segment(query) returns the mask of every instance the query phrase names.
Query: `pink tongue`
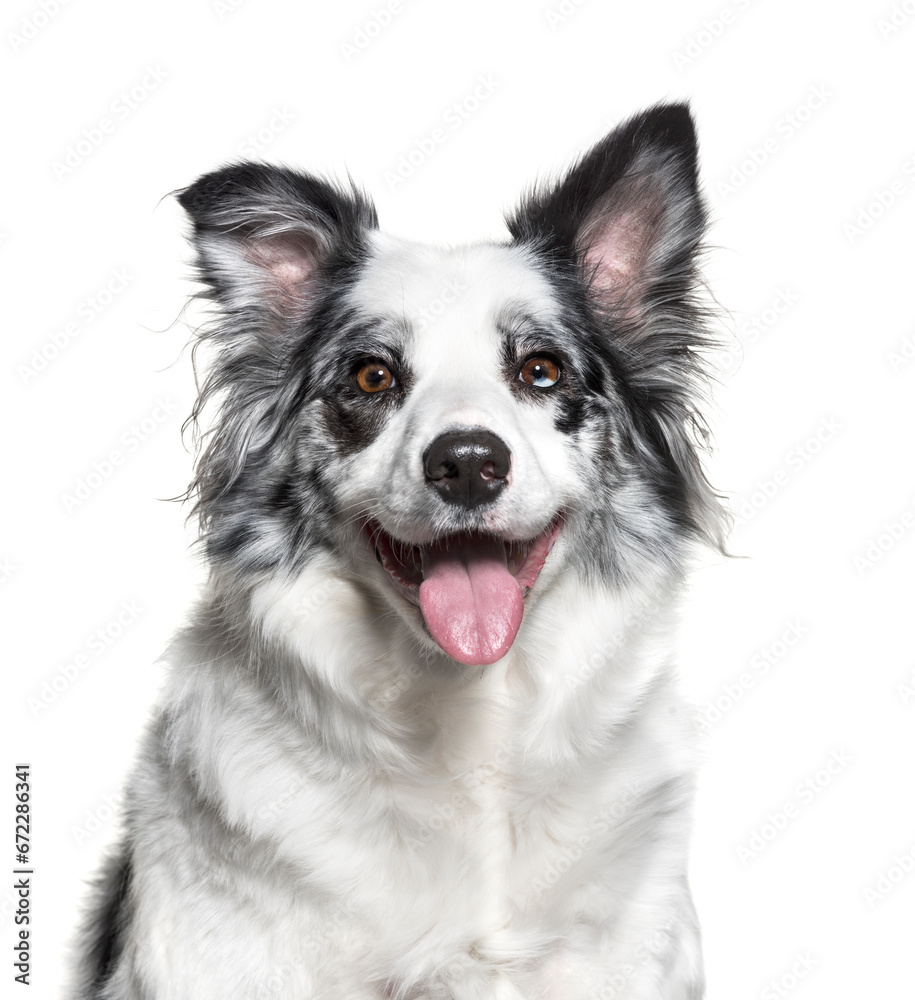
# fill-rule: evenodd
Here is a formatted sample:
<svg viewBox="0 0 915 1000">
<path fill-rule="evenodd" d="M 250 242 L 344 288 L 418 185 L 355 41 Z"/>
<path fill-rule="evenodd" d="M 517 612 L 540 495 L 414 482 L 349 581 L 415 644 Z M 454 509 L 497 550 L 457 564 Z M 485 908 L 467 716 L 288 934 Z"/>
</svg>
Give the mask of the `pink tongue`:
<svg viewBox="0 0 915 1000">
<path fill-rule="evenodd" d="M 423 551 L 423 581 L 419 588 L 420 606 L 426 624 L 435 640 L 448 655 L 462 663 L 478 665 L 495 662 L 507 653 L 519 629 L 523 613 L 523 595 L 520 585 L 507 569 L 504 545 L 498 540 L 476 537 L 457 543 L 453 539 L 450 547 L 434 546 Z"/>
</svg>

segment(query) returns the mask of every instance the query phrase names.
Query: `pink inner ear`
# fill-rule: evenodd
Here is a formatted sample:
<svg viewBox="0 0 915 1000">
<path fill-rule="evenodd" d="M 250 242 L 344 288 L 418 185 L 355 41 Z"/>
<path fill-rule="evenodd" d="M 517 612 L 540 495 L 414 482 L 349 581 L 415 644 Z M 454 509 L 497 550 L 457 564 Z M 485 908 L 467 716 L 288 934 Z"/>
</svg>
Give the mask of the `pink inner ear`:
<svg viewBox="0 0 915 1000">
<path fill-rule="evenodd" d="M 306 283 L 311 273 L 311 268 L 306 266 L 304 262 L 281 257 L 277 257 L 268 263 L 268 267 L 283 292 L 293 294 L 301 286 Z"/>
<path fill-rule="evenodd" d="M 248 258 L 264 272 L 268 279 L 267 295 L 273 300 L 272 304 L 281 315 L 290 316 L 302 313 L 307 303 L 316 266 L 318 251 L 315 239 L 299 233 L 286 233 L 262 238 L 249 242 L 246 249 Z"/>
<path fill-rule="evenodd" d="M 578 244 L 583 253 L 583 268 L 591 283 L 592 291 L 608 305 L 623 309 L 627 313 L 637 311 L 650 274 L 650 260 L 653 249 L 663 234 L 664 202 L 658 187 L 643 179 L 634 179 L 624 185 L 622 191 L 617 188 L 595 206 L 580 233 Z"/>
</svg>

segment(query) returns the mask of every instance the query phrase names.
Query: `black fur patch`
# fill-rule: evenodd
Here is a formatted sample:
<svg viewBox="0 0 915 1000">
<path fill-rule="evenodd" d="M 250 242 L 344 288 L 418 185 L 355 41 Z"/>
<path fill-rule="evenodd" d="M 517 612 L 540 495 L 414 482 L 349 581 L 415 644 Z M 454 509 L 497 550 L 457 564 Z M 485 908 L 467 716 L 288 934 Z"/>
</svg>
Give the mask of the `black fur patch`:
<svg viewBox="0 0 915 1000">
<path fill-rule="evenodd" d="M 93 1000 L 100 995 L 120 956 L 131 918 L 130 895 L 132 868 L 128 849 L 124 848 L 120 853 L 109 858 L 97 884 L 97 893 L 91 927 L 87 927 L 85 951 L 80 956 L 82 971 L 79 1000 Z"/>
<path fill-rule="evenodd" d="M 301 395 L 304 403 L 310 398 L 319 400 L 323 411 L 323 424 L 328 433 L 328 440 L 340 455 L 350 455 L 368 446 L 382 430 L 391 413 L 401 404 L 412 386 L 414 378 L 402 347 L 407 332 L 388 321 L 379 320 L 339 329 L 333 337 L 323 337 L 323 347 L 317 347 L 309 341 L 303 341 L 291 362 L 291 367 L 318 365 L 321 369 L 320 377 Z M 390 389 L 374 394 L 365 393 L 356 384 L 355 373 L 359 366 L 369 360 L 380 360 L 394 373 L 395 383 Z M 314 322 L 316 332 L 319 328 L 317 318 Z"/>
</svg>

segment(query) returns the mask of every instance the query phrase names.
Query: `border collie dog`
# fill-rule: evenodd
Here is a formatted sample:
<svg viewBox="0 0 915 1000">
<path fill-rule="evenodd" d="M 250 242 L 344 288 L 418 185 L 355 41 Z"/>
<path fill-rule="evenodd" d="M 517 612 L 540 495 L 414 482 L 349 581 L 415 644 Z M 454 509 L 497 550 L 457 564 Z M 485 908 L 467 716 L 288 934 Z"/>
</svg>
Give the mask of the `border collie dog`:
<svg viewBox="0 0 915 1000">
<path fill-rule="evenodd" d="M 192 488 L 210 568 L 208 589 L 169 652 L 169 682 L 128 784 L 121 848 L 106 864 L 81 944 L 76 996 L 97 1000 L 608 1000 L 689 1000 L 704 992 L 699 933 L 686 875 L 696 729 L 677 688 L 673 656 L 679 593 L 700 546 L 722 549 L 726 518 L 703 472 L 706 315 L 697 265 L 707 214 L 698 188 L 696 134 L 686 105 L 667 103 L 640 113 L 613 130 L 559 179 L 528 194 L 510 218 L 506 240 L 439 249 L 384 234 L 363 194 L 290 169 L 244 162 L 208 174 L 180 193 L 214 320 L 202 332 L 212 355 L 194 416 L 211 415 Z"/>
</svg>

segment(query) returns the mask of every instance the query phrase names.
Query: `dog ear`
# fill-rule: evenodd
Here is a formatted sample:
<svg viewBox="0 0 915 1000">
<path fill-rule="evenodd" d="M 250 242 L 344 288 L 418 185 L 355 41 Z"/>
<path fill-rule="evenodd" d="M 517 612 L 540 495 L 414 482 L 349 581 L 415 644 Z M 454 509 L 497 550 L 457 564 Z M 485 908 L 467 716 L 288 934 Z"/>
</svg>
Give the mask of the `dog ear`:
<svg viewBox="0 0 915 1000">
<path fill-rule="evenodd" d="M 224 310 L 253 331 L 275 333 L 304 317 L 320 288 L 322 269 L 331 263 L 344 247 L 357 252 L 366 231 L 378 226 L 374 207 L 355 190 L 346 192 L 310 175 L 264 164 L 242 163 L 205 175 L 177 196 L 193 222 L 193 240 L 197 253 L 197 266 L 210 298 L 217 300 Z"/>
<path fill-rule="evenodd" d="M 693 121 L 686 104 L 659 105 L 624 122 L 593 148 L 554 187 L 531 194 L 507 224 L 515 239 L 532 245 L 551 256 L 569 260 L 585 283 L 592 306 L 616 319 L 620 327 L 637 333 L 646 332 L 644 325 L 655 309 L 665 309 L 689 292 L 694 280 L 694 260 L 707 220 L 697 185 L 697 143 Z"/>
<path fill-rule="evenodd" d="M 699 536 L 723 551 L 727 519 L 705 475 L 698 455 L 708 441 L 705 424 L 696 406 L 707 384 L 702 351 L 713 343 L 707 332 L 707 311 L 695 297 L 699 282 L 697 263 L 706 224 L 706 211 L 698 188 L 696 131 L 686 104 L 658 105 L 626 121 L 595 146 L 554 186 L 531 194 L 507 224 L 516 241 L 529 247 L 556 270 L 565 271 L 581 288 L 592 313 L 614 346 L 614 357 L 639 403 L 647 442 L 658 463 L 656 473 L 668 495 L 680 497 L 677 516 Z"/>
</svg>

